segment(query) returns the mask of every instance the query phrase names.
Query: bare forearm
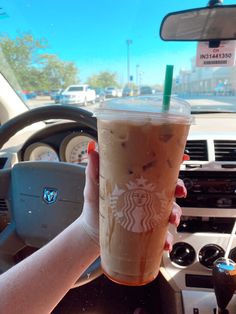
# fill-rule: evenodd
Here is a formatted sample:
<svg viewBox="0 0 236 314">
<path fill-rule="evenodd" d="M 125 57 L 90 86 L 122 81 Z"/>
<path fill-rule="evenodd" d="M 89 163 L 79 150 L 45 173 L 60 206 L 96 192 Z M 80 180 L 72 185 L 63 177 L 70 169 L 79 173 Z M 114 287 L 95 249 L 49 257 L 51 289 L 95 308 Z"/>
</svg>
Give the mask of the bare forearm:
<svg viewBox="0 0 236 314">
<path fill-rule="evenodd" d="M 96 245 L 84 231 L 79 220 L 78 220 L 69 227 L 52 241 L 44 247 L 11 269 L 7 272 L 0 276 L 0 314 L 4 313 L 12 314 L 16 313 L 33 314 L 49 314 L 55 306 L 68 291 L 88 266 L 96 259 L 99 254 L 99 250 Z"/>
</svg>

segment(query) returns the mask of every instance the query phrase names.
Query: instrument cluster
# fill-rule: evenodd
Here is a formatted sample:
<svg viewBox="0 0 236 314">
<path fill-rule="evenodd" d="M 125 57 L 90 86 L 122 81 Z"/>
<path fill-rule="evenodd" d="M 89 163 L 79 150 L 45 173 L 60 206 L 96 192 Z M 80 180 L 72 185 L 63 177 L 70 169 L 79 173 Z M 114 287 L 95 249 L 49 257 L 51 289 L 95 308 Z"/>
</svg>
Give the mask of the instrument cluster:
<svg viewBox="0 0 236 314">
<path fill-rule="evenodd" d="M 64 137 L 57 148 L 50 144 L 46 143 L 43 141 L 38 141 L 31 144 L 25 149 L 23 156 L 23 161 L 43 161 L 58 162 L 60 161 L 72 163 L 87 164 L 87 148 L 88 144 L 91 140 L 95 140 L 91 135 L 79 132 L 73 132 Z"/>
</svg>

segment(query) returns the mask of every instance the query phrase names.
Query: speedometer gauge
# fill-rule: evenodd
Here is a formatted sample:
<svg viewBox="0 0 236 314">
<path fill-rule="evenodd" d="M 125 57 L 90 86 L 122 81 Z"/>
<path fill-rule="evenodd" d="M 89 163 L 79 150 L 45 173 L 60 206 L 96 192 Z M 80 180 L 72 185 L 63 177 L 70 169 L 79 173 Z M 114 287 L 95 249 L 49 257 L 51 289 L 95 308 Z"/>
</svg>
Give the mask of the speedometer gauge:
<svg viewBox="0 0 236 314">
<path fill-rule="evenodd" d="M 59 161 L 59 157 L 56 151 L 50 146 L 44 143 L 38 142 L 27 147 L 27 148 L 24 154 L 24 160 L 27 161 L 50 161 L 57 162 Z"/>
<path fill-rule="evenodd" d="M 65 138 L 61 145 L 60 151 L 61 157 L 64 161 L 72 163 L 87 163 L 88 159 L 87 158 L 87 148 L 88 144 L 91 140 L 95 139 L 87 135 L 81 135 L 81 133 L 74 133 Z"/>
</svg>

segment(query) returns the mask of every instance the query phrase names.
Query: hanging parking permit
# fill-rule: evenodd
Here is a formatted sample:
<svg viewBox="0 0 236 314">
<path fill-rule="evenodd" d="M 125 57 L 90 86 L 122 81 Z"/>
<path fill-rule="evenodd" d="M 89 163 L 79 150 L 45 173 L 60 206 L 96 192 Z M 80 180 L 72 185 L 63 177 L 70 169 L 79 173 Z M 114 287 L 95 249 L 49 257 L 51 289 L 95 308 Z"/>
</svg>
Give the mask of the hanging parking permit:
<svg viewBox="0 0 236 314">
<path fill-rule="evenodd" d="M 219 47 L 209 48 L 209 42 L 200 42 L 198 43 L 196 59 L 196 66 L 201 67 L 221 67 L 234 66 L 235 64 L 235 57 L 236 41 L 221 41 Z"/>
</svg>

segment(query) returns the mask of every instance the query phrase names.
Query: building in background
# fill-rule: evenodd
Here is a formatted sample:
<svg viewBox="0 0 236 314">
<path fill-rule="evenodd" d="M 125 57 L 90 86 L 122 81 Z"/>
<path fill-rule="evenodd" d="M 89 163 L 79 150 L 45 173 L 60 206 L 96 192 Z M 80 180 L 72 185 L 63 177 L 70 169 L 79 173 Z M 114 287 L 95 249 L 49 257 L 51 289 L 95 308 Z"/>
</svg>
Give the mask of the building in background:
<svg viewBox="0 0 236 314">
<path fill-rule="evenodd" d="M 228 96 L 236 94 L 236 67 L 195 67 L 195 60 L 193 57 L 191 64 L 191 70 L 180 70 L 179 74 L 174 78 L 173 87 L 173 92 L 179 95 L 188 96 L 196 96 L 204 94 L 215 95 L 221 95 Z"/>
</svg>

